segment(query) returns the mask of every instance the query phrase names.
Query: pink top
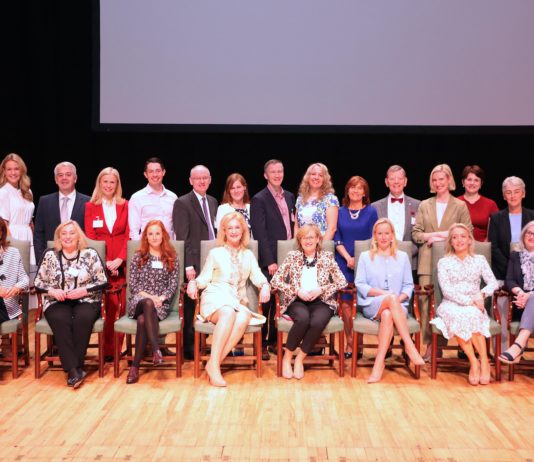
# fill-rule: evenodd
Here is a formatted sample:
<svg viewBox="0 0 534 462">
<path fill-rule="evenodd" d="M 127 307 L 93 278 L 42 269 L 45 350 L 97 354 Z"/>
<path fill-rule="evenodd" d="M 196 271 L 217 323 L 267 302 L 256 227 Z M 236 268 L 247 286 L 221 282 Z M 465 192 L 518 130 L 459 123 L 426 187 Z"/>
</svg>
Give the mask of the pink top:
<svg viewBox="0 0 534 462">
<path fill-rule="evenodd" d="M 474 228 L 473 232 L 475 240 L 483 242 L 488 240 L 487 239 L 488 226 L 490 215 L 498 211 L 499 210 L 497 204 L 492 200 L 481 195 L 479 199 L 472 204 L 465 199 L 464 195 L 457 198 L 466 203 L 471 219 Z"/>
<path fill-rule="evenodd" d="M 277 204 L 283 219 L 286 228 L 287 236 L 288 240 L 292 238 L 291 231 L 289 210 L 284 196 L 284 191 L 282 188 L 279 193 L 273 189 L 269 183 L 267 187 L 273 196 Z"/>
</svg>

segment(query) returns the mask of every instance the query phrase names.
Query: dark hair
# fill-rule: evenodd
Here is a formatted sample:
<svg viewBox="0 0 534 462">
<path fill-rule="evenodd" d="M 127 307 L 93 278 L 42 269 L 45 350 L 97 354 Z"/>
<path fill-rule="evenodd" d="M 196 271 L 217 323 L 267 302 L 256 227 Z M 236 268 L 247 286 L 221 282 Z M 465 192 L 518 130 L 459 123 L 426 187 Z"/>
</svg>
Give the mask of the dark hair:
<svg viewBox="0 0 534 462">
<path fill-rule="evenodd" d="M 350 204 L 349 191 L 350 188 L 359 184 L 363 187 L 364 191 L 364 195 L 362 198 L 362 205 L 367 205 L 371 203 L 369 191 L 369 186 L 367 181 L 363 177 L 359 176 L 352 176 L 348 181 L 345 186 L 344 195 L 342 201 L 342 205 L 349 207 Z"/>
<path fill-rule="evenodd" d="M 250 198 L 249 196 L 247 183 L 245 179 L 241 174 L 237 173 L 233 173 L 228 176 L 225 187 L 221 204 L 230 203 L 232 202 L 232 196 L 231 198 L 230 190 L 235 182 L 238 181 L 242 184 L 245 189 L 243 199 L 244 204 L 250 204 Z"/>
<path fill-rule="evenodd" d="M 7 225 L 4 219 L 0 218 L 0 247 L 2 248 L 6 248 L 9 243 L 7 239 L 8 230 Z"/>
<path fill-rule="evenodd" d="M 145 162 L 144 171 L 146 171 L 149 163 L 157 163 L 161 165 L 162 170 L 165 170 L 165 167 L 161 159 L 157 157 L 151 157 Z"/>
<path fill-rule="evenodd" d="M 461 175 L 462 180 L 465 180 L 470 173 L 471 173 L 477 176 L 481 181 L 483 183 L 485 179 L 485 173 L 483 169 L 480 166 L 476 165 L 467 165 L 469 166 L 465 166 L 462 172 L 462 177 Z"/>
<path fill-rule="evenodd" d="M 264 173 L 266 172 L 269 166 L 274 164 L 278 164 L 278 163 L 283 165 L 282 161 L 281 161 L 277 159 L 270 159 L 272 160 L 268 160 L 264 165 Z"/>
</svg>

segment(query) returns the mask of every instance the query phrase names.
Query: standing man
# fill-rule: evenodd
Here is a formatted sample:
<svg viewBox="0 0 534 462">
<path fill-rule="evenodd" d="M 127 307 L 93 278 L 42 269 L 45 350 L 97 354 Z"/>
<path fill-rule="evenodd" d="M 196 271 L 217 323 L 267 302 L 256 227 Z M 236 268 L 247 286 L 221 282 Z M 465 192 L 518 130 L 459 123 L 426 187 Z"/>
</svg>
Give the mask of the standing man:
<svg viewBox="0 0 534 462">
<path fill-rule="evenodd" d="M 193 279 L 201 272 L 200 261 L 200 241 L 215 239 L 215 231 L 214 224 L 218 203 L 215 198 L 207 194 L 211 181 L 211 176 L 208 168 L 202 165 L 197 165 L 191 169 L 189 180 L 193 190 L 177 199 L 174 204 L 172 219 L 177 240 L 183 240 L 185 245 L 185 274 L 187 282 Z M 194 301 L 186 297 L 184 316 L 184 356 L 187 360 L 193 358 L 194 335 L 193 330 Z"/>
<path fill-rule="evenodd" d="M 278 268 L 277 259 L 277 241 L 292 239 L 294 226 L 292 218 L 295 204 L 295 199 L 293 194 L 284 190 L 281 185 L 284 178 L 284 168 L 281 161 L 273 159 L 264 164 L 264 177 L 267 181 L 267 186 L 253 197 L 251 203 L 251 222 L 252 232 L 259 245 L 259 264 L 265 276 L 270 280 Z M 274 354 L 276 350 L 277 334 L 274 321 L 275 311 L 274 296 L 270 301 L 263 304 L 263 311 L 268 321 L 262 326 L 262 356 L 265 361 L 269 359 L 269 347 Z"/>
<path fill-rule="evenodd" d="M 164 225 L 172 240 L 175 239 L 173 227 L 172 215 L 174 202 L 176 201 L 177 195 L 164 187 L 162 182 L 166 172 L 163 162 L 158 157 L 152 157 L 145 162 L 144 175 L 148 182 L 147 186 L 133 194 L 128 205 L 128 217 L 131 240 L 140 240 L 141 235 L 147 223 L 152 220 L 160 220 Z"/>
<path fill-rule="evenodd" d="M 416 214 L 419 207 L 420 201 L 404 194 L 404 189 L 407 184 L 407 178 L 405 170 L 400 165 L 392 165 L 388 169 L 386 174 L 385 183 L 390 192 L 388 196 L 371 204 L 377 210 L 378 218 L 388 218 L 393 222 L 395 229 L 395 236 L 398 241 L 412 241 L 412 270 L 417 271 L 417 258 L 418 248 L 412 239 L 412 229 L 415 223 Z"/>
<path fill-rule="evenodd" d="M 71 219 L 75 221 L 84 229 L 85 203 L 91 200 L 89 196 L 79 193 L 75 190 L 75 186 L 77 179 L 76 169 L 75 165 L 70 162 L 65 161 L 58 163 L 54 169 L 54 178 L 59 190 L 60 191 L 40 197 L 37 208 L 35 221 L 34 238 L 34 247 L 36 260 L 38 263 L 47 247 L 47 241 L 52 241 L 54 237 L 54 232 L 58 225 Z"/>
</svg>

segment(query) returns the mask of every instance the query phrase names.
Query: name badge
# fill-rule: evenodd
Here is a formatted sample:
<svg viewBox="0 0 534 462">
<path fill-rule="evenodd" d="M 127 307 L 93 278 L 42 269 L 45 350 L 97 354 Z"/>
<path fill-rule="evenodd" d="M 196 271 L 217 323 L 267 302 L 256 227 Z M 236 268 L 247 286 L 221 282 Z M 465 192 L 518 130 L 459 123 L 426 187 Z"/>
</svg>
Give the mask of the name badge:
<svg viewBox="0 0 534 462">
<path fill-rule="evenodd" d="M 73 277 L 78 277 L 81 270 L 75 267 L 70 267 L 67 272 L 67 273 Z"/>
<path fill-rule="evenodd" d="M 155 269 L 163 269 L 163 262 L 158 260 L 156 261 L 152 261 L 151 266 Z"/>
<path fill-rule="evenodd" d="M 411 224 L 412 226 L 416 224 L 416 217 L 412 216 L 411 219 Z"/>
<path fill-rule="evenodd" d="M 101 219 L 96 219 L 94 220 L 93 221 L 93 228 L 103 228 L 104 224 L 103 220 Z"/>
</svg>

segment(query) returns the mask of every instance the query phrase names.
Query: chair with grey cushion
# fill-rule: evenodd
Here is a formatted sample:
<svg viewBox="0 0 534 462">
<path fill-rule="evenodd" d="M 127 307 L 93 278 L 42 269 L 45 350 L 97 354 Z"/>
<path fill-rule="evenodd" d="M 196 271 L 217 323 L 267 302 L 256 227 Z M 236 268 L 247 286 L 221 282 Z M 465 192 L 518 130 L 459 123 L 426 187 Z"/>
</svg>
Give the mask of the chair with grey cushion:
<svg viewBox="0 0 534 462">
<path fill-rule="evenodd" d="M 41 367 L 41 362 L 46 361 L 49 367 L 55 367 L 60 358 L 57 349 L 53 343 L 53 332 L 44 314 L 41 294 L 38 292 L 38 306 L 35 323 L 35 378 L 40 378 L 42 374 Z M 94 322 L 92 333 L 97 335 L 97 343 L 89 343 L 88 349 L 97 349 L 97 356 L 91 355 L 86 356 L 87 360 L 96 360 L 99 376 L 104 377 L 104 362 L 103 335 L 105 319 L 105 297 L 102 297 L 101 308 L 101 316 Z M 87 238 L 87 246 L 94 249 L 98 254 L 104 266 L 106 258 L 106 246 L 105 241 L 92 240 Z M 45 351 L 41 353 L 41 335 L 46 335 L 47 347 Z M 47 241 L 48 248 L 53 248 L 55 242 Z"/>
<path fill-rule="evenodd" d="M 243 356 L 229 356 L 223 361 L 222 366 L 235 365 L 250 365 L 255 366 L 257 377 L 261 377 L 262 365 L 261 325 L 250 325 L 246 328 L 245 335 L 252 334 L 253 338 L 253 343 L 240 343 L 235 347 L 243 350 Z M 201 367 L 201 362 L 203 366 L 209 360 L 208 347 L 206 340 L 207 336 L 213 334 L 215 328 L 215 324 L 208 322 L 202 322 L 197 317 L 199 313 L 200 305 L 200 293 L 196 304 L 194 320 L 194 374 L 195 378 L 200 377 Z M 252 311 L 262 314 L 262 306 L 259 302 L 259 296 L 257 288 L 248 279 L 246 289 L 249 302 L 248 308 Z M 216 245 L 216 240 L 210 240 L 208 241 L 201 241 L 201 253 L 200 257 L 201 267 L 203 267 L 209 253 Z M 258 257 L 258 241 L 250 240 L 248 248 L 251 250 L 256 258 Z M 249 349 L 252 349 L 252 354 L 246 354 Z"/>
<path fill-rule="evenodd" d="M 162 337 L 168 334 L 175 334 L 175 343 L 160 343 L 161 347 L 171 347 L 175 348 L 174 366 L 176 377 L 181 377 L 183 360 L 182 355 L 183 339 L 182 335 L 183 321 L 183 299 L 184 293 L 182 289 L 184 270 L 184 241 L 169 241 L 175 249 L 177 253 L 179 268 L 179 279 L 176 292 L 170 304 L 170 310 L 168 316 L 163 320 L 159 321 L 159 333 Z M 120 359 L 125 359 L 130 362 L 134 359 L 132 336 L 135 336 L 137 332 L 137 321 L 126 314 L 119 318 L 119 314 L 121 310 L 117 310 L 117 318 L 114 324 L 114 376 L 119 378 L 120 372 L 119 367 L 120 363 Z M 136 251 L 139 249 L 140 241 L 128 241 L 127 248 L 127 271 L 129 271 L 130 265 Z M 119 340 L 120 334 L 125 334 L 126 340 L 126 354 L 121 358 L 120 344 Z M 142 368 L 150 368 L 154 367 L 152 363 L 146 361 L 153 357 L 143 357 Z M 130 288 L 128 284 L 126 287 L 126 300 L 130 299 Z"/>
<path fill-rule="evenodd" d="M 356 298 L 353 307 L 353 332 L 352 347 L 353 351 L 351 369 L 351 374 L 354 378 L 357 372 L 359 347 L 358 340 L 360 335 L 365 335 L 378 337 L 380 325 L 380 321 L 366 318 L 356 306 Z M 410 304 L 407 320 L 408 330 L 413 339 L 417 351 L 420 351 L 421 339 L 421 332 L 418 302 L 419 296 L 422 292 L 416 285 Z M 389 367 L 406 367 L 409 372 L 417 379 L 419 379 L 421 366 L 415 365 L 412 371 L 408 355 L 405 354 L 403 344 L 392 344 L 391 349 L 403 349 L 404 363 L 398 364 L 391 363 L 386 365 Z M 356 269 L 360 257 L 362 253 L 369 250 L 371 245 L 371 239 L 363 241 L 355 241 L 355 249 L 354 256 Z M 397 241 L 397 248 L 407 253 L 411 262 L 413 247 L 411 241 Z M 377 344 L 374 343 L 370 344 L 364 343 L 361 348 L 376 348 Z M 373 366 L 373 363 L 366 362 L 360 365 Z M 397 329 L 394 326 L 394 336 L 398 335 Z"/>
<path fill-rule="evenodd" d="M 11 363 L 12 374 L 13 378 L 18 378 L 18 362 L 21 354 L 26 368 L 29 364 L 29 347 L 28 324 L 28 293 L 27 291 L 19 295 L 19 302 L 22 312 L 18 317 L 4 322 L 0 324 L 0 336 L 6 335 L 10 335 L 10 357 L 6 352 L 1 360 Z M 10 245 L 18 250 L 20 254 L 26 274 L 30 275 L 30 253 L 31 245 L 30 241 L 20 240 L 9 238 Z"/>
<path fill-rule="evenodd" d="M 310 364 L 327 364 L 332 368 L 337 360 L 338 364 L 338 372 L 340 377 L 344 377 L 344 325 L 341 311 L 339 308 L 338 311 L 330 320 L 323 332 L 326 337 L 327 341 L 326 345 L 317 343 L 316 348 L 324 349 L 324 353 L 320 355 L 307 355 L 303 362 L 307 365 Z M 275 319 L 278 339 L 277 344 L 277 375 L 282 377 L 282 364 L 284 341 L 284 334 L 287 334 L 293 326 L 293 321 L 281 316 L 280 309 L 280 298 L 281 294 L 277 291 L 275 294 L 276 300 L 276 310 Z M 295 239 L 291 240 L 279 240 L 277 250 L 277 264 L 281 265 L 290 251 L 297 250 L 297 244 Z M 330 240 L 324 241 L 321 249 L 334 253 L 334 242 Z M 335 348 L 335 339 L 336 333 L 338 336 L 338 345 L 339 353 Z M 342 291 L 338 292 L 338 302 L 339 296 Z"/>
<path fill-rule="evenodd" d="M 435 317 L 437 308 L 440 304 L 442 300 L 442 293 L 439 284 L 437 270 L 438 261 L 445 256 L 445 242 L 437 242 L 432 244 L 432 286 L 425 287 L 430 297 L 429 321 Z M 464 359 L 456 357 L 444 357 L 438 358 L 437 352 L 438 346 L 438 336 L 442 335 L 441 329 L 431 323 L 432 346 L 431 365 L 431 378 L 436 379 L 438 365 L 448 366 L 453 368 L 464 367 L 469 367 L 469 362 Z M 490 318 L 490 325 L 489 330 L 492 337 L 495 337 L 495 359 L 499 356 L 501 348 L 501 329 L 499 312 L 496 306 L 496 297 L 494 296 L 485 304 Z M 475 254 L 483 255 L 491 266 L 491 243 L 475 241 L 475 245 L 474 250 Z M 495 380 L 501 381 L 501 364 L 497 359 L 495 362 Z M 460 350 L 461 348 L 455 345 L 447 345 L 440 347 L 444 350 Z M 488 356 L 490 351 L 490 344 L 489 339 L 486 339 Z"/>
</svg>

